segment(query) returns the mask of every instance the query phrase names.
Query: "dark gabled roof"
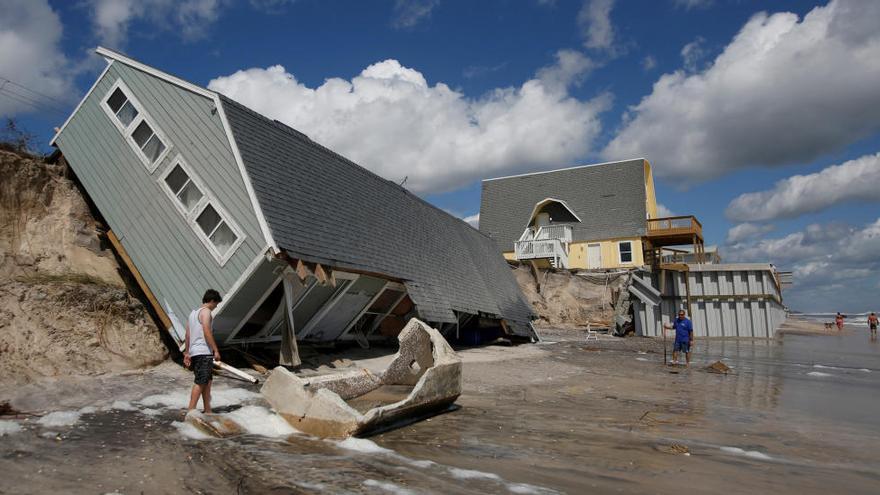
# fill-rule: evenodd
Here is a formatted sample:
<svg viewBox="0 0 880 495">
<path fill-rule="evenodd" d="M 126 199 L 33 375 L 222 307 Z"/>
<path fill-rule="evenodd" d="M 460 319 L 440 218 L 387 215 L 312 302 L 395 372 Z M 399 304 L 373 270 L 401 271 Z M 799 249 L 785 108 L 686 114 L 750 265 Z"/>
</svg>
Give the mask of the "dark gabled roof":
<svg viewBox="0 0 880 495">
<path fill-rule="evenodd" d="M 279 247 L 294 257 L 339 268 L 379 274 L 403 281 L 422 318 L 434 322 L 455 322 L 453 310 L 476 314 L 484 313 L 508 320 L 519 334 L 529 335 L 528 323 L 532 316 L 531 308 L 524 299 L 511 271 L 492 240 L 464 222 L 429 204 L 393 182 L 387 181 L 313 141 L 300 132 L 263 116 L 221 95 L 225 112 L 245 167 L 273 238 Z"/>
<path fill-rule="evenodd" d="M 562 200 L 582 221 L 573 224 L 573 240 L 580 241 L 644 236 L 646 227 L 646 200 L 644 159 L 631 160 L 500 178 L 483 180 L 480 215 L 480 231 L 495 239 L 502 251 L 514 251 L 513 243 L 519 239 L 527 225 L 531 213 L 538 202 L 547 198 Z"/>
</svg>

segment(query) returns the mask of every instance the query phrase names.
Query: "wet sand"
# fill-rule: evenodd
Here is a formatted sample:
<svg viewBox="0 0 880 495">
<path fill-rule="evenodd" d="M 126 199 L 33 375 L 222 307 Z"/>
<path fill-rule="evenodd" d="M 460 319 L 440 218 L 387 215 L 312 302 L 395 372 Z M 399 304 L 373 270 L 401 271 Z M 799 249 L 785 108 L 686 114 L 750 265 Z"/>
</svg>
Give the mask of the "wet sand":
<svg viewBox="0 0 880 495">
<path fill-rule="evenodd" d="M 702 493 L 875 493 L 880 479 L 880 429 L 875 418 L 880 408 L 880 346 L 861 329 L 848 329 L 841 335 L 805 335 L 790 333 L 778 340 L 698 341 L 691 369 L 664 367 L 662 341 L 636 338 L 587 341 L 576 331 L 544 331 L 545 343 L 514 347 L 495 346 L 464 350 L 464 391 L 453 411 L 363 440 L 330 442 L 277 430 L 258 396 L 235 400 L 236 387 L 257 390 L 223 377 L 216 380 L 230 402 L 221 411 L 252 412 L 251 434 L 224 440 L 201 440 L 185 437 L 175 424 L 181 411 L 159 407 L 143 397 L 187 389 L 189 376 L 170 363 L 138 375 L 117 375 L 52 383 L 46 390 L 0 388 L 0 397 L 10 397 L 19 409 L 72 409 L 94 404 L 108 408 L 113 399 L 131 401 L 131 410 L 110 409 L 83 414 L 75 425 L 54 427 L 18 420 L 24 430 L 0 437 L 0 492 L 19 493 L 200 493 L 671 493 L 687 490 Z M 720 358 L 735 370 L 729 375 L 710 374 L 701 368 Z M 380 369 L 387 356 L 359 361 L 358 365 Z"/>
</svg>

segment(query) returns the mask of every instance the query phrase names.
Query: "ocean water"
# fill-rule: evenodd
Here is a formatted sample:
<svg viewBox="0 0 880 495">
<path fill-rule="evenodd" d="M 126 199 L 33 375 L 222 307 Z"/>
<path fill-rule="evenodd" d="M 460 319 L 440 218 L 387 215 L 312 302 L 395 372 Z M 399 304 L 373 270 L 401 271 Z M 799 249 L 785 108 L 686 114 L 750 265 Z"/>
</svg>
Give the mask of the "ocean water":
<svg viewBox="0 0 880 495">
<path fill-rule="evenodd" d="M 662 352 L 597 349 L 595 343 L 562 340 L 538 347 L 547 352 L 538 358 L 470 364 L 465 367 L 465 390 L 454 411 L 370 438 L 323 440 L 299 433 L 267 408 L 254 388 L 219 387 L 216 397 L 219 410 L 243 426 L 243 434 L 229 439 L 213 439 L 181 420 L 186 384 L 176 383 L 145 392 L 140 399 L 118 400 L 43 416 L 39 419 L 0 422 L 0 493 L 350 493 L 354 494 L 629 493 L 730 493 L 877 493 L 880 479 L 880 346 L 862 331 L 828 335 L 787 335 L 781 340 L 740 340 L 698 341 L 691 369 L 664 367 Z M 706 373 L 701 367 L 720 359 L 734 370 L 729 376 Z"/>
<path fill-rule="evenodd" d="M 813 322 L 826 323 L 834 322 L 835 320 L 836 313 L 832 312 L 820 312 L 818 313 L 798 313 L 797 316 Z M 867 327 L 867 318 L 870 312 L 856 313 L 847 313 L 843 313 L 846 317 L 846 324 L 858 327 Z"/>
</svg>

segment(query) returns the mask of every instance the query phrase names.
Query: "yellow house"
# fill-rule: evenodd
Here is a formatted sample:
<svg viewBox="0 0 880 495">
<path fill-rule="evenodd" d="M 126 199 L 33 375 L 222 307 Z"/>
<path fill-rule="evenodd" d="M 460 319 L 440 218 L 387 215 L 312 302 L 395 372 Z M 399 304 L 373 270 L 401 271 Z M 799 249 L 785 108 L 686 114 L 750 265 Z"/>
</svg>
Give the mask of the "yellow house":
<svg viewBox="0 0 880 495">
<path fill-rule="evenodd" d="M 684 244 L 702 244 L 701 228 L 694 217 L 659 218 L 650 163 L 641 158 L 483 180 L 480 215 L 480 230 L 494 239 L 508 260 L 537 260 L 558 268 L 591 269 L 634 267 L 653 263 L 661 246 Z"/>
</svg>

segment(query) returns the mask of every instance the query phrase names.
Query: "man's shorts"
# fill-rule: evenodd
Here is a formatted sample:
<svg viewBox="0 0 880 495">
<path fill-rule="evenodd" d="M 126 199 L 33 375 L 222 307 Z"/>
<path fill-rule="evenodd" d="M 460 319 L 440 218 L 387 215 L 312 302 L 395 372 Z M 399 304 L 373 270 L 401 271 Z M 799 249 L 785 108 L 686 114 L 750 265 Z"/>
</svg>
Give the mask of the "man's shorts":
<svg viewBox="0 0 880 495">
<path fill-rule="evenodd" d="M 191 357 L 191 367 L 194 373 L 194 383 L 198 385 L 205 385 L 212 380 L 213 362 L 213 355 L 199 355 Z"/>
<path fill-rule="evenodd" d="M 871 324 L 870 326 L 870 330 L 872 330 L 876 331 L 877 329 L 877 325 L 875 324 Z"/>
<path fill-rule="evenodd" d="M 690 351 L 690 344 L 689 342 L 681 341 L 675 341 L 674 346 L 674 352 L 680 352 L 689 353 Z"/>
</svg>

